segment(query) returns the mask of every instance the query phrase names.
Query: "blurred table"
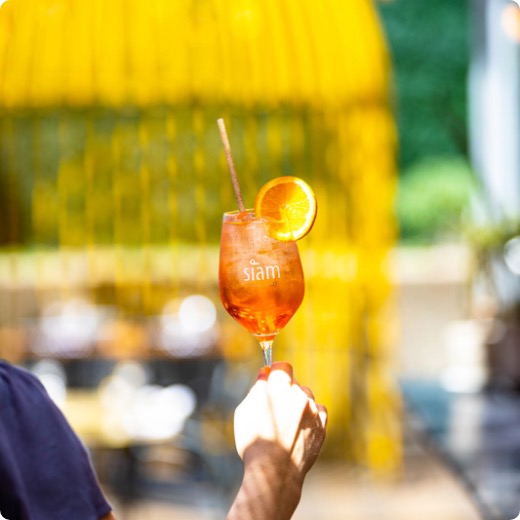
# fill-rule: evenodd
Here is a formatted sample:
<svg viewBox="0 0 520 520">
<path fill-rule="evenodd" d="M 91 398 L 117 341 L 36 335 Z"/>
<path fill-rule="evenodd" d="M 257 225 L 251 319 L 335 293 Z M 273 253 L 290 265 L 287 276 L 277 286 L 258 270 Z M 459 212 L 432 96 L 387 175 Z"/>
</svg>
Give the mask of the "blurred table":
<svg viewBox="0 0 520 520">
<path fill-rule="evenodd" d="M 63 406 L 63 412 L 74 430 L 82 440 L 90 449 L 103 448 L 126 448 L 139 441 L 127 432 L 119 416 L 111 415 L 109 411 L 103 404 L 100 394 L 97 390 L 68 390 L 67 398 Z"/>
<path fill-rule="evenodd" d="M 129 511 L 138 500 L 178 501 L 184 504 L 209 504 L 223 517 L 228 506 L 230 492 L 234 491 L 242 475 L 242 465 L 236 454 L 232 440 L 228 437 L 232 414 L 242 395 L 250 385 L 250 373 L 247 366 L 233 365 L 217 357 L 186 359 L 150 358 L 138 362 L 119 363 L 108 360 L 87 359 L 62 363 L 70 384 L 60 405 L 69 423 L 88 448 L 101 483 L 117 501 L 121 518 L 121 507 Z"/>
<path fill-rule="evenodd" d="M 485 392 L 474 394 L 451 393 L 443 389 L 438 383 L 429 381 L 407 381 L 400 382 L 409 418 L 425 435 L 427 439 L 465 486 L 474 500 L 484 520 L 511 520 L 516 518 L 520 510 L 520 394 L 504 392 Z"/>
</svg>

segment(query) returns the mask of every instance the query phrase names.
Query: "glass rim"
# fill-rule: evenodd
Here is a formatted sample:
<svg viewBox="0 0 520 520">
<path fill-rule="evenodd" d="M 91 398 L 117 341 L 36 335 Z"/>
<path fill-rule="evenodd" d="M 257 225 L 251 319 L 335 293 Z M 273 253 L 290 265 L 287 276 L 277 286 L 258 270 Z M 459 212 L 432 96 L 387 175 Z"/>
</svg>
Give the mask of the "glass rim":
<svg viewBox="0 0 520 520">
<path fill-rule="evenodd" d="M 239 213 L 243 213 L 239 210 L 234 210 L 230 211 L 226 211 L 222 214 L 227 215 L 238 215 Z M 252 213 L 254 217 L 254 208 L 246 208 L 244 211 L 244 213 Z"/>
<path fill-rule="evenodd" d="M 239 222 L 238 218 L 237 218 L 239 214 L 244 213 L 248 214 L 252 218 L 248 218 L 245 222 L 254 222 L 252 221 L 261 222 L 269 222 L 275 220 L 267 217 L 260 217 L 256 216 L 253 208 L 249 208 L 242 212 L 239 210 L 228 211 L 223 213 L 223 222 Z"/>
</svg>

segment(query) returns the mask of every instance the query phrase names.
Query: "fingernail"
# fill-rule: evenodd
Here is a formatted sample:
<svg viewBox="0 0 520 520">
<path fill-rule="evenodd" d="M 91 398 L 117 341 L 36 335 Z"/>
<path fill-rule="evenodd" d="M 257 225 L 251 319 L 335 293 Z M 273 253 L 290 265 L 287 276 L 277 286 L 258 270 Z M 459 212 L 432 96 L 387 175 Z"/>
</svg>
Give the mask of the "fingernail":
<svg viewBox="0 0 520 520">
<path fill-rule="evenodd" d="M 260 369 L 258 373 L 257 380 L 261 380 L 265 381 L 268 379 L 270 371 L 270 368 L 268 367 L 264 367 Z"/>
</svg>

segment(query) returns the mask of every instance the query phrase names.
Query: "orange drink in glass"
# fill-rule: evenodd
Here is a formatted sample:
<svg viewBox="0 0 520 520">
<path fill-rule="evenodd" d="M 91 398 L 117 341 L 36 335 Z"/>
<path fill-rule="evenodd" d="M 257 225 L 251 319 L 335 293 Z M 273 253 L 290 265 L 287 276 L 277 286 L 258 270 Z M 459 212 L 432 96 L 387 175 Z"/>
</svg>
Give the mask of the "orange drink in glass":
<svg viewBox="0 0 520 520">
<path fill-rule="evenodd" d="M 296 241 L 280 241 L 267 234 L 266 227 L 269 223 L 266 219 L 255 217 L 253 210 L 224 213 L 220 249 L 219 274 L 219 290 L 222 303 L 228 313 L 258 339 L 262 348 L 265 366 L 272 366 L 272 344 L 279 331 L 285 326 L 300 306 L 304 295 L 304 277 Z"/>
</svg>

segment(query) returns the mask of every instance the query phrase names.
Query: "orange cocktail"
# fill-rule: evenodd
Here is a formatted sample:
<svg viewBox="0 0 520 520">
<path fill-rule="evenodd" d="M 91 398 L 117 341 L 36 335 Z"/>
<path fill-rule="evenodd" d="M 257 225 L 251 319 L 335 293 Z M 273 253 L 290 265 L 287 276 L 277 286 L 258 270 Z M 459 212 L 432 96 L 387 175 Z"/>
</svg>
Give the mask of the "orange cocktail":
<svg viewBox="0 0 520 520">
<path fill-rule="evenodd" d="M 263 218 L 257 218 L 252 211 L 240 212 L 224 213 L 220 249 L 219 284 L 221 300 L 227 312 L 260 341 L 264 354 L 264 363 L 269 366 L 271 362 L 271 345 L 278 332 L 284 327 L 300 306 L 304 295 L 304 278 L 296 241 L 280 241 L 268 235 L 266 229 L 267 221 Z"/>
<path fill-rule="evenodd" d="M 243 200 L 232 158 L 231 151 L 223 119 L 219 119 L 217 123 L 224 148 L 239 211 L 224 213 L 220 251 L 219 284 L 221 301 L 228 313 L 258 339 L 262 348 L 265 366 L 270 367 L 272 362 L 272 344 L 277 334 L 288 322 L 300 306 L 304 295 L 304 277 L 296 242 L 308 234 L 314 223 L 317 212 L 317 202 L 313 191 L 304 180 L 293 176 L 284 176 L 272 179 L 261 188 L 255 198 L 254 210 L 246 210 Z"/>
</svg>

